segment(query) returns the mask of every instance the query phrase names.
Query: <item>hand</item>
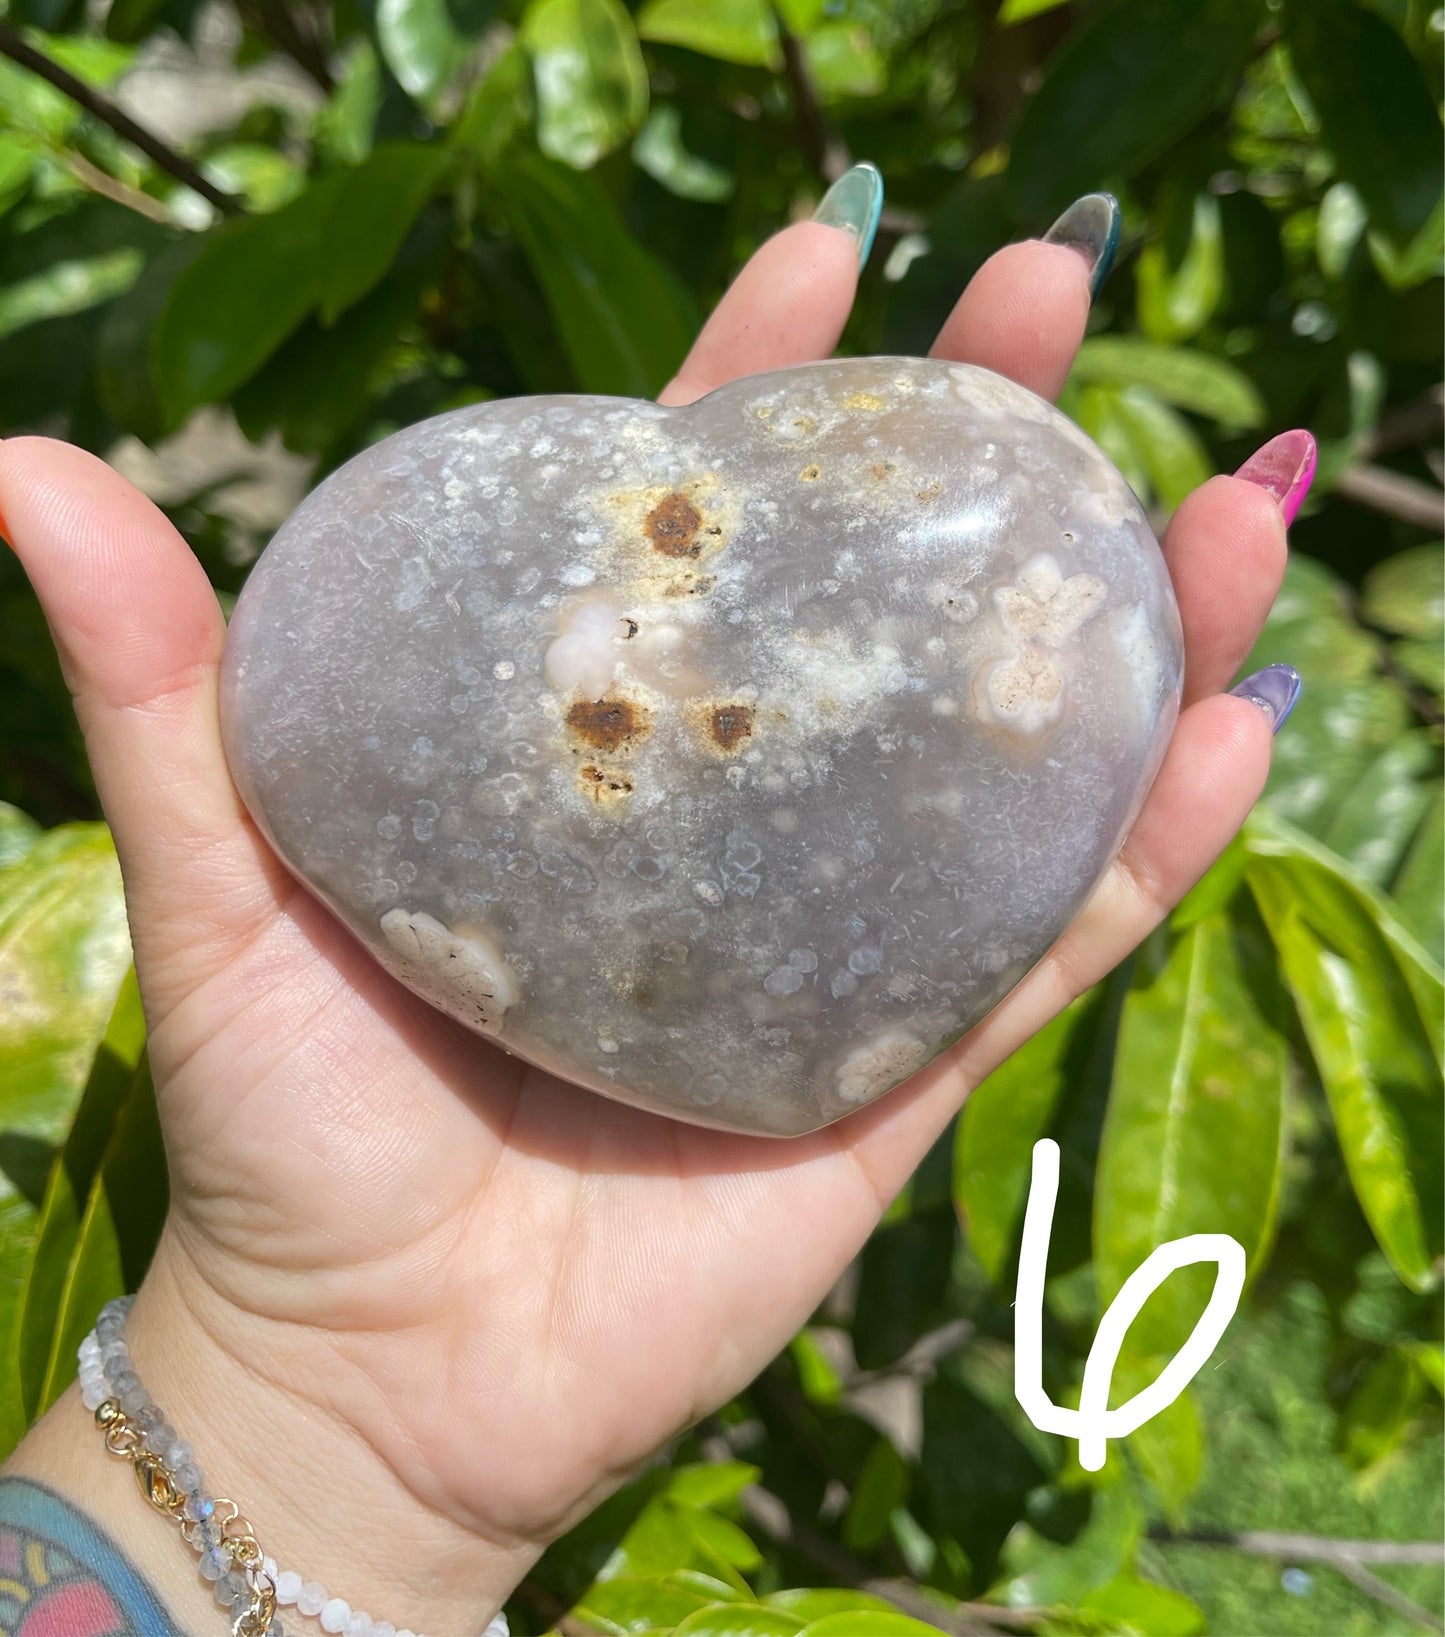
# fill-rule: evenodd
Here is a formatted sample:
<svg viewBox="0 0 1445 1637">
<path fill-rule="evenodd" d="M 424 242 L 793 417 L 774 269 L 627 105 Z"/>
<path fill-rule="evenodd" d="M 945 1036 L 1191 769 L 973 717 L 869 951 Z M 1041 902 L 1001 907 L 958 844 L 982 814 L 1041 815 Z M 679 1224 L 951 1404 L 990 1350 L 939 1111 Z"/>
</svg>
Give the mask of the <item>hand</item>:
<svg viewBox="0 0 1445 1637">
<path fill-rule="evenodd" d="M 1207 868 L 1247 815 L 1269 768 L 1270 720 L 1260 708 L 1220 693 L 1251 646 L 1278 586 L 1286 547 L 1280 503 L 1260 481 L 1216 477 L 1179 507 L 1165 542 L 1188 642 L 1186 704 L 1158 779 L 1121 854 L 1081 914 L 1035 971 L 983 1024 L 894 1095 L 825 1130 L 787 1141 L 729 1135 L 670 1122 L 574 1089 L 461 1030 L 395 984 L 275 860 L 235 796 L 217 733 L 217 674 L 224 623 L 203 571 L 164 516 L 98 459 L 56 442 L 20 438 L 0 447 L 0 516 L 47 609 L 120 854 L 171 1172 L 172 1214 L 130 1327 L 138 1368 L 219 1488 L 239 1498 L 268 1550 L 360 1605 L 441 1630 L 477 1629 L 541 1549 L 671 1436 L 743 1387 L 806 1319 L 970 1089 L 1019 1044 L 1129 952 Z M 855 240 L 817 221 L 787 228 L 757 253 L 715 312 L 663 401 L 686 402 L 738 376 L 828 356 L 855 294 Z M 1062 385 L 1089 313 L 1091 263 L 1067 244 L 1032 242 L 1003 249 L 972 280 L 936 341 L 935 355 L 987 365 L 1050 397 Z"/>
</svg>

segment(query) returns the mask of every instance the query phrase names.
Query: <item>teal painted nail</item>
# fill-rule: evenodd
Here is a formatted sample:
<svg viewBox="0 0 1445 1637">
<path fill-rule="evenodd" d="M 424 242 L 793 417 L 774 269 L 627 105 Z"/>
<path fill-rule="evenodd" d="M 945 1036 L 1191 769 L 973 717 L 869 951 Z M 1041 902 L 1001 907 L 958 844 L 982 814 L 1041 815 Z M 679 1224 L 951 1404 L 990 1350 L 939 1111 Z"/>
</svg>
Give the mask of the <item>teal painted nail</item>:
<svg viewBox="0 0 1445 1637">
<path fill-rule="evenodd" d="M 838 228 L 850 234 L 857 243 L 860 268 L 866 264 L 874 242 L 883 203 L 884 186 L 881 174 L 873 164 L 864 162 L 852 166 L 828 189 L 812 217 L 814 221 Z"/>
<path fill-rule="evenodd" d="M 1044 242 L 1064 244 L 1078 251 L 1090 266 L 1090 299 L 1096 297 L 1114 262 L 1120 236 L 1121 214 L 1117 199 L 1109 193 L 1092 193 L 1077 199 L 1057 220 L 1044 236 Z"/>
</svg>

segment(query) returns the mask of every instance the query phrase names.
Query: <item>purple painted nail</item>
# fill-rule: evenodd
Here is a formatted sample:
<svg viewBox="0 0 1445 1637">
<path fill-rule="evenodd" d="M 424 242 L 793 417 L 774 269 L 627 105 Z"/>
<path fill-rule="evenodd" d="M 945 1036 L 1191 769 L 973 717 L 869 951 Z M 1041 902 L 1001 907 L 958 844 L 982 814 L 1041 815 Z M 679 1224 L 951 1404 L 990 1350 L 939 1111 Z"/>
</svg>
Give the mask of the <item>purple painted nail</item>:
<svg viewBox="0 0 1445 1637">
<path fill-rule="evenodd" d="M 1317 463 L 1317 444 L 1311 433 L 1303 429 L 1295 429 L 1276 436 L 1258 450 L 1234 474 L 1265 489 L 1276 501 L 1287 526 L 1292 523 L 1311 485 Z"/>
<path fill-rule="evenodd" d="M 1277 663 L 1253 673 L 1230 690 L 1231 695 L 1249 700 L 1263 710 L 1271 723 L 1272 733 L 1277 734 L 1295 706 L 1302 691 L 1302 681 L 1297 671 L 1287 664 Z"/>
</svg>

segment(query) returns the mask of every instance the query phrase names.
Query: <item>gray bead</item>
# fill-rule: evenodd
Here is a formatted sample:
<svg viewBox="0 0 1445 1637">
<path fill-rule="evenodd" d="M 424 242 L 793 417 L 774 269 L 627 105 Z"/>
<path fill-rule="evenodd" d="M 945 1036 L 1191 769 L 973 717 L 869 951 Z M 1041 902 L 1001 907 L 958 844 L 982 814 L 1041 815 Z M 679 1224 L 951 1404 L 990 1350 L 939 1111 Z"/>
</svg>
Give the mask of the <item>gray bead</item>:
<svg viewBox="0 0 1445 1637">
<path fill-rule="evenodd" d="M 787 1135 L 830 1123 L 903 1082 L 991 1010 L 1041 958 L 1110 864 L 1160 762 L 1178 710 L 1183 646 L 1168 573 L 1139 503 L 1102 453 L 1054 407 L 990 372 L 940 361 L 850 358 L 738 381 L 685 409 L 578 396 L 471 405 L 394 435 L 331 474 L 276 536 L 246 585 L 230 628 L 222 686 L 226 750 L 241 794 L 281 855 L 392 974 L 440 1009 L 519 1056 L 597 1092 L 706 1124 Z"/>
<path fill-rule="evenodd" d="M 119 1393 L 119 1399 L 122 1410 L 129 1416 L 139 1416 L 151 1402 L 149 1394 L 143 1386 L 138 1385 Z"/>
<path fill-rule="evenodd" d="M 230 1570 L 232 1562 L 231 1554 L 228 1549 L 218 1546 L 206 1551 L 202 1556 L 199 1563 L 200 1572 L 206 1580 L 217 1581 Z"/>
<path fill-rule="evenodd" d="M 172 1477 L 177 1488 L 184 1494 L 194 1494 L 202 1489 L 204 1480 L 202 1470 L 193 1462 L 187 1462 L 173 1470 Z"/>
<path fill-rule="evenodd" d="M 202 1549 L 208 1551 L 218 1546 L 222 1542 L 223 1534 L 221 1526 L 211 1519 L 198 1523 L 192 1535 L 193 1542 Z"/>
<path fill-rule="evenodd" d="M 250 1590 L 246 1577 L 238 1571 L 232 1570 L 221 1576 L 216 1585 L 216 1597 L 223 1605 L 229 1607 L 242 1600 L 249 1600 Z"/>
<path fill-rule="evenodd" d="M 158 1426 L 146 1434 L 146 1443 L 148 1448 L 172 1466 L 179 1464 L 170 1459 L 169 1452 L 176 1442 L 176 1431 L 169 1423 L 162 1420 Z"/>
<path fill-rule="evenodd" d="M 158 1406 L 151 1402 L 138 1412 L 133 1418 L 146 1436 L 148 1448 L 150 1435 L 154 1433 L 164 1425 L 164 1415 Z"/>
</svg>

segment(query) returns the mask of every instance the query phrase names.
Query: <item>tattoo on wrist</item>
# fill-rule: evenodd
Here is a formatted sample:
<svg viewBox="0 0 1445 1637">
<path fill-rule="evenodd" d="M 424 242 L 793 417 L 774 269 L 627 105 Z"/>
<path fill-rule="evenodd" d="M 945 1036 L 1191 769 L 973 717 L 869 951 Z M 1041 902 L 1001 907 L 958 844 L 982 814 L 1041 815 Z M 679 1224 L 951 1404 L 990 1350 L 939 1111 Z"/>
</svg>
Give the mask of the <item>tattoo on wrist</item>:
<svg viewBox="0 0 1445 1637">
<path fill-rule="evenodd" d="M 5 1637 L 183 1637 L 145 1577 L 113 1541 L 79 1506 L 45 1487 L 24 1478 L 0 1477 L 0 1633 Z"/>
</svg>

